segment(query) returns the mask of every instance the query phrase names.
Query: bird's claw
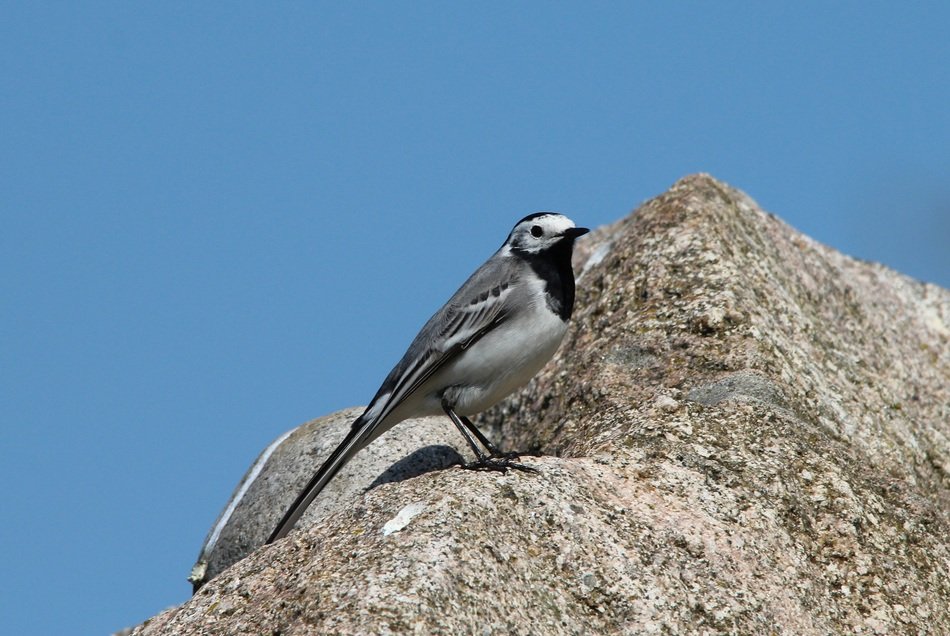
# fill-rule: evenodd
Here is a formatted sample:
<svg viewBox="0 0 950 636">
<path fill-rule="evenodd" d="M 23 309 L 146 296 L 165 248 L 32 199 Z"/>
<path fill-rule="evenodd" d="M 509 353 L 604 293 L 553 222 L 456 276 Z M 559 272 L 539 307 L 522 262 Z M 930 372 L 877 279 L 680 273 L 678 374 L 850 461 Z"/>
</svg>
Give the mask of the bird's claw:
<svg viewBox="0 0 950 636">
<path fill-rule="evenodd" d="M 530 473 L 536 473 L 539 471 L 532 467 L 512 461 L 519 458 L 518 453 L 505 453 L 498 456 L 484 457 L 471 463 L 462 464 L 462 468 L 468 470 L 505 472 L 509 469 L 512 469 Z"/>
<path fill-rule="evenodd" d="M 502 460 L 507 461 L 516 460 L 520 459 L 521 453 L 516 451 L 502 452 L 496 449 L 489 457 L 489 459 L 496 460 Z"/>
</svg>

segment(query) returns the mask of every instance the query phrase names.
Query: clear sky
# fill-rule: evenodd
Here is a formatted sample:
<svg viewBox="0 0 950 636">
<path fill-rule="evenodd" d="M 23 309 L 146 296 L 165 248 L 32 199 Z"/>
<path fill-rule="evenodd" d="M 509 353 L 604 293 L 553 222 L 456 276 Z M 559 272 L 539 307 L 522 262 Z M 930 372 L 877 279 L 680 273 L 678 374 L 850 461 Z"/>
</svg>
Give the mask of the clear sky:
<svg viewBox="0 0 950 636">
<path fill-rule="evenodd" d="M 882 262 L 914 277 L 950 287 L 950 3 L 813 2 L 783 3 L 509 3 L 360 3 L 4 2 L 0 7 L 0 299 L 0 477 L 2 481 L 0 617 L 9 634 L 106 634 L 189 598 L 186 578 L 205 534 L 248 464 L 271 439 L 305 420 L 368 400 L 424 321 L 504 239 L 515 220 L 535 210 L 557 210 L 590 227 L 615 221 L 686 174 L 704 170 L 744 190 L 791 225 L 853 256 Z"/>
</svg>

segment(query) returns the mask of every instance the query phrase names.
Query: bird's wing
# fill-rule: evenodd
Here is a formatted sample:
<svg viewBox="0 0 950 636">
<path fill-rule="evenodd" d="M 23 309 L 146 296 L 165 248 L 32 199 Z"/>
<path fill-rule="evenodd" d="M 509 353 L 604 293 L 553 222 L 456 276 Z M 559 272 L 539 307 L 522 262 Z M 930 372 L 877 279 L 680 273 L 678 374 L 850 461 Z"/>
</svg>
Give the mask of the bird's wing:
<svg viewBox="0 0 950 636">
<path fill-rule="evenodd" d="M 286 512 L 266 542 L 271 543 L 285 536 L 294 526 L 313 500 L 334 476 L 376 433 L 379 423 L 434 373 L 452 360 L 461 352 L 507 319 L 513 312 L 511 297 L 518 280 L 517 276 L 506 270 L 504 263 L 496 257 L 487 262 L 469 278 L 443 308 L 429 320 L 416 337 L 403 357 L 390 373 L 364 413 L 354 422 L 348 434 L 321 466 Z"/>
<path fill-rule="evenodd" d="M 386 378 L 367 410 L 374 421 L 381 421 L 437 371 L 489 332 L 507 320 L 513 313 L 512 293 L 519 280 L 513 273 L 503 277 L 504 268 L 491 259 L 467 281 L 444 307 L 431 318 L 419 333 L 403 357 Z"/>
</svg>

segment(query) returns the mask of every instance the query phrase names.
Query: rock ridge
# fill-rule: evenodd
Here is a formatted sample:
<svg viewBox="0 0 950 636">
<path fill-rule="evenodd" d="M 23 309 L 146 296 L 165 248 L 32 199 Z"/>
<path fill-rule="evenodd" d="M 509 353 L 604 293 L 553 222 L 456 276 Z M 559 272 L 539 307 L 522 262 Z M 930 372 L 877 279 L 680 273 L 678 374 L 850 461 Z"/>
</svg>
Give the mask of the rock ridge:
<svg viewBox="0 0 950 636">
<path fill-rule="evenodd" d="M 543 456 L 523 458 L 539 473 L 469 473 L 438 462 L 367 489 L 383 471 L 412 450 L 380 448 L 378 458 L 342 481 L 341 490 L 286 540 L 260 549 L 254 532 L 230 558 L 246 557 L 219 573 L 181 607 L 170 609 L 134 630 L 135 634 L 651 634 L 950 634 L 950 292 L 836 252 L 792 229 L 739 191 L 702 174 L 686 177 L 629 216 L 583 239 L 575 256 L 577 303 L 570 332 L 554 360 L 523 390 L 479 418 L 478 423 L 509 448 L 536 449 Z M 332 415 L 313 434 L 339 436 L 348 418 Z M 268 526 L 272 510 L 247 515 L 243 528 Z M 265 469 L 261 493 L 285 491 Z M 463 449 L 446 436 L 423 443 Z"/>
</svg>

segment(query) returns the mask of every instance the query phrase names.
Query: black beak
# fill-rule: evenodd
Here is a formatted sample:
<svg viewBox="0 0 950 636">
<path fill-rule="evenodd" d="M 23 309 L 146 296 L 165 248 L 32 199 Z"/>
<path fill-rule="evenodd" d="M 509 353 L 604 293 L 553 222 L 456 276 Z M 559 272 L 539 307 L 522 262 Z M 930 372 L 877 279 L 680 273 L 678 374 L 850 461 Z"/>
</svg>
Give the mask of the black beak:
<svg viewBox="0 0 950 636">
<path fill-rule="evenodd" d="M 590 231 L 588 228 L 576 227 L 565 230 L 561 235 L 572 240 L 573 240 L 583 235 L 588 233 Z"/>
</svg>

